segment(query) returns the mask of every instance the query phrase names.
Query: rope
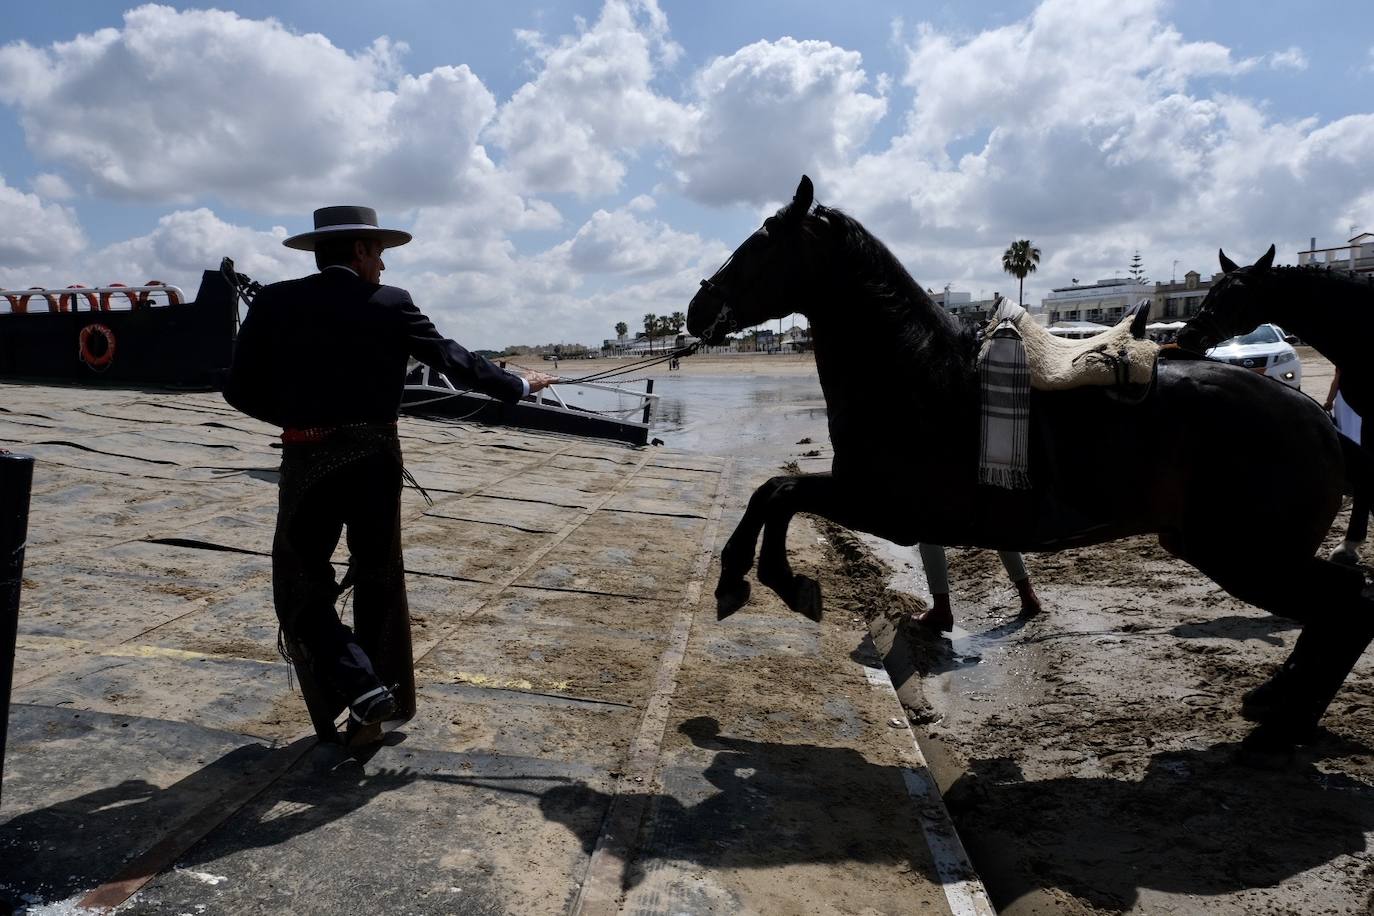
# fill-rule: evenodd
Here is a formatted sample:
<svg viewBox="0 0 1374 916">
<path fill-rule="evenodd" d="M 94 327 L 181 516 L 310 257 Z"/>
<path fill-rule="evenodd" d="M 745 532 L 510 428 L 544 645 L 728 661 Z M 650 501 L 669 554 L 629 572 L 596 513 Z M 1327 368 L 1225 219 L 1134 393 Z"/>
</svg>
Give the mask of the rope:
<svg viewBox="0 0 1374 916">
<path fill-rule="evenodd" d="M 578 378 L 562 379 L 563 383 L 570 384 L 599 381 L 671 361 L 671 360 L 696 353 L 699 347 L 699 343 L 695 343 L 688 346 L 677 349 L 663 356 L 636 361 L 629 364 Z M 629 383 L 629 379 L 614 384 Z"/>
</svg>

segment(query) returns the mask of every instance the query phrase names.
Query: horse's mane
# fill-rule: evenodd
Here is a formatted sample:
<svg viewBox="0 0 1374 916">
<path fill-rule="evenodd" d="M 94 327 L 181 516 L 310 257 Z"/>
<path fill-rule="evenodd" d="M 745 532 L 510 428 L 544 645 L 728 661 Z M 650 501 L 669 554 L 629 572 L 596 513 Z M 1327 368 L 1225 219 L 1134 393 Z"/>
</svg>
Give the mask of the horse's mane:
<svg viewBox="0 0 1374 916">
<path fill-rule="evenodd" d="M 971 370 L 976 340 L 976 331 L 965 326 L 937 304 L 884 244 L 852 217 L 837 209 L 817 205 L 812 216 L 828 225 L 815 233 L 819 237 L 828 237 L 839 259 L 838 265 L 860 289 L 869 307 L 876 310 L 887 330 L 896 334 L 899 360 L 905 365 L 920 366 L 936 384 L 962 388 Z"/>
</svg>

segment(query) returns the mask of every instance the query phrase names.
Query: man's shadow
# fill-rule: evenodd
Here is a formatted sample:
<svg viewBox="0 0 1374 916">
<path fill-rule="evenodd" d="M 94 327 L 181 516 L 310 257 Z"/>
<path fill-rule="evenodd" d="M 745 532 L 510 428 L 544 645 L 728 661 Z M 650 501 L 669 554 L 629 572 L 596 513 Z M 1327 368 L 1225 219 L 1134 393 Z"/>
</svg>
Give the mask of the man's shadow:
<svg viewBox="0 0 1374 916">
<path fill-rule="evenodd" d="M 361 756 L 338 745 L 318 744 L 311 738 L 301 740 L 315 745 L 302 752 L 298 744 L 274 748 L 256 744 L 237 747 L 164 789 L 144 779 L 130 779 L 15 816 L 0 824 L 0 914 L 21 900 L 58 902 L 118 877 L 132 859 L 184 825 L 201 819 L 216 843 L 194 842 L 190 849 L 172 851 L 176 865 L 194 865 L 225 854 L 225 834 L 215 822 L 215 810 L 226 803 L 230 814 L 247 800 L 233 803 L 225 790 L 235 784 L 271 784 L 276 804 L 270 818 L 258 818 L 249 830 L 236 830 L 228 840 L 231 851 L 272 846 L 316 829 L 365 806 L 381 794 L 401 787 L 421 777 L 408 771 L 364 772 Z"/>
<path fill-rule="evenodd" d="M 1374 786 L 1317 770 L 1312 764 L 1288 761 L 1272 771 L 1239 764 L 1235 745 L 1218 745 L 1207 749 L 1160 753 L 1150 757 L 1143 780 L 1069 776 L 1037 781 L 1024 779 L 1017 763 L 1005 758 L 978 761 L 946 792 L 946 802 L 998 909 L 1005 907 L 1033 890 L 1057 887 L 1103 909 L 1123 910 L 1136 905 L 1141 889 L 1205 897 L 1274 885 L 1342 856 L 1366 850 L 1366 836 L 1374 831 Z M 1342 746 L 1330 736 L 1322 745 L 1335 753 L 1370 753 L 1363 745 Z"/>
</svg>

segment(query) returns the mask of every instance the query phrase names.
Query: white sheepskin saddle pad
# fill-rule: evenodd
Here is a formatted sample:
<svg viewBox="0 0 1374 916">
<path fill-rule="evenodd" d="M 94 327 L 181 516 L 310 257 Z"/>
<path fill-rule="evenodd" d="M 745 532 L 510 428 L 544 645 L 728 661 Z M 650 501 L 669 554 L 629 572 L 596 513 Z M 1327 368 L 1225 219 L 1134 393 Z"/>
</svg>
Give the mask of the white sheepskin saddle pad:
<svg viewBox="0 0 1374 916">
<path fill-rule="evenodd" d="M 1083 386 L 1118 386 L 1150 383 L 1160 346 L 1152 340 L 1135 338 L 1131 325 L 1140 309 L 1148 309 L 1148 300 L 1144 300 L 1117 325 L 1092 337 L 1076 340 L 1054 336 L 1020 307 L 1005 300 L 989 321 L 986 330 L 989 334 L 1001 320 L 1010 319 L 1023 339 L 1033 389 L 1047 391 L 1063 390 Z"/>
</svg>

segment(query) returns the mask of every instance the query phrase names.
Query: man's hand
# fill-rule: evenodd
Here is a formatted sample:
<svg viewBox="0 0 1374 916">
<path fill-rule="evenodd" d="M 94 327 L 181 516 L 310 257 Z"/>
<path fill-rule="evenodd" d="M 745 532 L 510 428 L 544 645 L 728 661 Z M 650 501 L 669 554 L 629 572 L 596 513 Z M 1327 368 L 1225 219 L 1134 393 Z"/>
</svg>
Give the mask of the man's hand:
<svg viewBox="0 0 1374 916">
<path fill-rule="evenodd" d="M 534 393 L 559 381 L 559 378 L 536 371 L 527 371 L 523 376 L 529 385 L 530 392 Z"/>
</svg>

